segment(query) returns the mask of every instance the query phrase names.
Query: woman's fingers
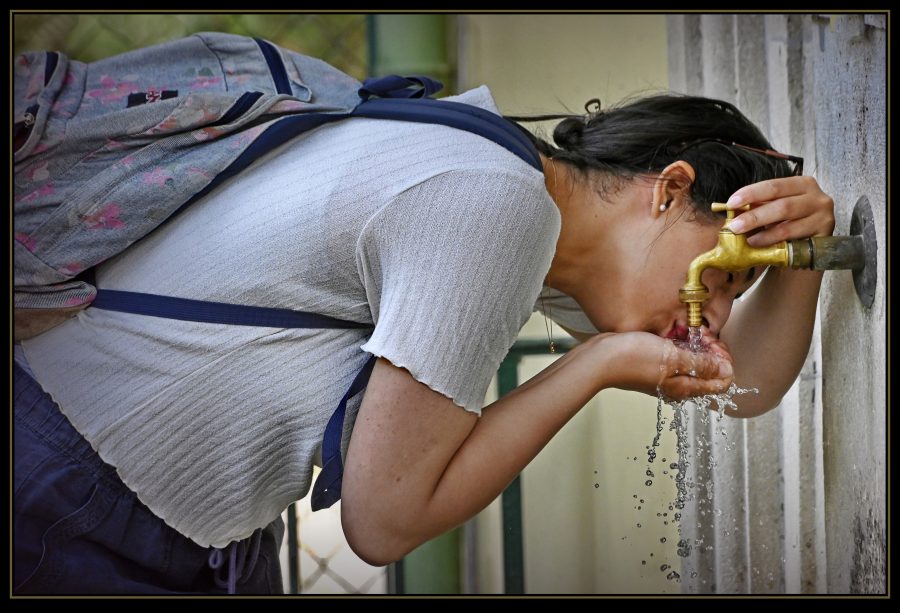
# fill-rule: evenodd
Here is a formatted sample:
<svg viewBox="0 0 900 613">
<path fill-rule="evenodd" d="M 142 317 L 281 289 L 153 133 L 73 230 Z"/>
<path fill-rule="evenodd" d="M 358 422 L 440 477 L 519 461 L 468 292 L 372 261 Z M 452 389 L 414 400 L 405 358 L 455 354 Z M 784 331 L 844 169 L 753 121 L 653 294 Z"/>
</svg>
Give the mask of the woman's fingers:
<svg viewBox="0 0 900 613">
<path fill-rule="evenodd" d="M 766 180 L 745 186 L 736 191 L 726 202 L 728 208 L 735 209 L 748 204 L 754 204 L 770 202 L 782 198 L 799 195 L 813 191 L 820 191 L 818 184 L 812 177 L 803 176 L 801 177 L 790 177 Z"/>
<path fill-rule="evenodd" d="M 721 394 L 728 390 L 731 383 L 731 379 L 703 379 L 687 376 L 679 376 L 669 379 L 661 388 L 666 397 L 675 400 L 682 400 L 693 397 L 714 394 Z"/>
<path fill-rule="evenodd" d="M 727 204 L 732 209 L 748 204 L 752 204 L 752 210 L 738 213 L 728 226 L 735 233 L 741 234 L 755 231 L 753 246 L 764 246 L 785 240 L 810 236 L 826 236 L 832 234 L 834 227 L 833 200 L 822 191 L 815 179 L 808 177 L 792 177 L 765 181 L 743 187 L 730 198 Z"/>
<path fill-rule="evenodd" d="M 808 237 L 816 235 L 816 231 L 818 226 L 813 219 L 809 218 L 795 220 L 785 221 L 772 225 L 758 231 L 751 235 L 747 236 L 747 243 L 752 247 L 764 247 L 776 244 L 782 241 Z"/>
<path fill-rule="evenodd" d="M 679 400 L 693 396 L 725 392 L 733 378 L 733 367 L 729 356 L 724 348 L 719 348 L 697 353 L 676 346 L 674 342 L 668 341 L 663 351 L 659 387 L 667 397 Z"/>
</svg>

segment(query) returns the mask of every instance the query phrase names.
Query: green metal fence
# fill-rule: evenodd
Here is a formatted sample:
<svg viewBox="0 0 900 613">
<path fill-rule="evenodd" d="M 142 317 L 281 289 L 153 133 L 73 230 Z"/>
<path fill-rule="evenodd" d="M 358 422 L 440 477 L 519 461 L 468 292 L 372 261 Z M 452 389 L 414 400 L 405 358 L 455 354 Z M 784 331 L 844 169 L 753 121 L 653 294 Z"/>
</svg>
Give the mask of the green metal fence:
<svg viewBox="0 0 900 613">
<path fill-rule="evenodd" d="M 525 594 L 524 565 L 524 541 L 523 536 L 521 479 L 519 475 L 507 488 L 502 495 L 502 525 L 504 557 L 504 593 L 509 594 Z M 517 341 L 501 364 L 498 374 L 498 396 L 501 397 L 513 390 L 519 385 L 518 368 L 523 356 L 549 354 L 548 343 L 544 339 L 534 340 L 529 339 Z M 571 338 L 553 340 L 558 353 L 566 352 L 577 343 Z"/>
</svg>

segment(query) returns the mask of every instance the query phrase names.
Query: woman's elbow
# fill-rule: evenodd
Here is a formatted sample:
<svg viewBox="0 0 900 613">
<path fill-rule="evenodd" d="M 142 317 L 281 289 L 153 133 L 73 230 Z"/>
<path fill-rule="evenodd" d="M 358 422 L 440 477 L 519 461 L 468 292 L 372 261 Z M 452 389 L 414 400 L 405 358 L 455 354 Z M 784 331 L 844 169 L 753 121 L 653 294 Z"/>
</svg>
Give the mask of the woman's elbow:
<svg viewBox="0 0 900 613">
<path fill-rule="evenodd" d="M 768 398 L 748 400 L 735 398 L 733 399 L 737 406 L 737 410 L 729 409 L 725 412 L 731 417 L 747 419 L 760 416 L 780 406 L 783 397 L 777 398 Z"/>
<path fill-rule="evenodd" d="M 343 505 L 341 514 L 343 532 L 349 546 L 358 557 L 368 564 L 374 566 L 384 566 L 399 560 L 423 542 L 414 536 L 408 526 L 404 528 L 399 522 L 387 521 L 379 521 L 371 514 L 354 510 L 348 505 Z"/>
</svg>

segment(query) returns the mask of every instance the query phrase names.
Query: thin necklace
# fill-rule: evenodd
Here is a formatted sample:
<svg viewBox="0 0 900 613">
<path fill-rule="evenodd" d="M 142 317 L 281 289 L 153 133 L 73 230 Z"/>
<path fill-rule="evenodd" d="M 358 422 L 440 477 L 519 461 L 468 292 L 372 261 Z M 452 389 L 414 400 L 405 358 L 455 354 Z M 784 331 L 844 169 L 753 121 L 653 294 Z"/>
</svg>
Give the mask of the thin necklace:
<svg viewBox="0 0 900 613">
<path fill-rule="evenodd" d="M 547 332 L 549 344 L 549 352 L 554 355 L 556 350 L 552 332 L 553 321 L 551 318 L 551 312 L 546 309 L 544 301 L 544 292 L 542 287 L 540 295 L 542 309 L 545 321 L 545 328 Z M 555 193 L 557 186 L 557 182 L 556 165 L 551 159 L 547 161 L 552 171 L 552 180 L 553 190 Z"/>
<path fill-rule="evenodd" d="M 552 334 L 552 327 L 553 321 L 550 316 L 551 313 L 546 308 L 544 301 L 544 293 L 542 288 L 540 296 L 542 309 L 544 314 L 545 322 L 545 327 L 547 331 L 549 344 L 549 351 L 551 354 L 555 354 L 555 345 Z"/>
</svg>

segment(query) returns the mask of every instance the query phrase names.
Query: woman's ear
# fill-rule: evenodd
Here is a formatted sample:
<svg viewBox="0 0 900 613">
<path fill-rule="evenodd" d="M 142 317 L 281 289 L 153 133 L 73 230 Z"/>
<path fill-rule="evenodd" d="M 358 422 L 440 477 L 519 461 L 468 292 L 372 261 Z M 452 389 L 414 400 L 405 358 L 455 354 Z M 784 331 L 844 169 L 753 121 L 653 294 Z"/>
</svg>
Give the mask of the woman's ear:
<svg viewBox="0 0 900 613">
<path fill-rule="evenodd" d="M 690 189 L 695 179 L 695 172 L 691 164 L 683 160 L 677 160 L 662 170 L 655 181 L 653 189 L 653 197 L 651 203 L 653 216 L 657 216 L 671 211 L 671 209 L 682 204 L 684 199 L 690 197 Z"/>
</svg>

